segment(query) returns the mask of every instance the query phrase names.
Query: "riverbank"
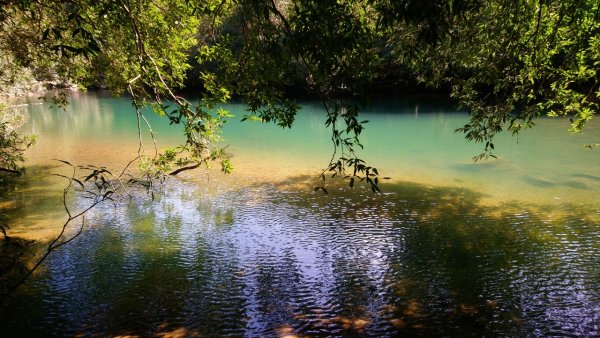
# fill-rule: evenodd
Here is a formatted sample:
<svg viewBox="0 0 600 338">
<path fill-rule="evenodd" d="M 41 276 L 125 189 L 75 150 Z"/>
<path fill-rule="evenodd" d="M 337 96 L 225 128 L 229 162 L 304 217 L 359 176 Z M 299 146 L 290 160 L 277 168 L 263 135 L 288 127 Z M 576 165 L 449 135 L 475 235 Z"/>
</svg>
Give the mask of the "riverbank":
<svg viewBox="0 0 600 338">
<path fill-rule="evenodd" d="M 40 97 L 45 95 L 50 91 L 59 89 L 74 90 L 78 90 L 82 88 L 71 80 L 57 74 L 55 70 L 45 67 L 39 67 L 35 68 L 18 66 L 12 59 L 6 59 L 5 55 L 0 61 L 0 96 L 0 102 L 11 102 L 26 97 Z"/>
<path fill-rule="evenodd" d="M 8 88 L 0 88 L 0 102 L 6 102 L 10 104 L 15 102 L 19 102 L 25 98 L 31 97 L 40 98 L 55 90 L 80 91 L 81 89 L 78 85 L 71 83 L 59 81 L 39 81 L 35 80 L 30 82 L 22 83 L 17 84 Z"/>
</svg>

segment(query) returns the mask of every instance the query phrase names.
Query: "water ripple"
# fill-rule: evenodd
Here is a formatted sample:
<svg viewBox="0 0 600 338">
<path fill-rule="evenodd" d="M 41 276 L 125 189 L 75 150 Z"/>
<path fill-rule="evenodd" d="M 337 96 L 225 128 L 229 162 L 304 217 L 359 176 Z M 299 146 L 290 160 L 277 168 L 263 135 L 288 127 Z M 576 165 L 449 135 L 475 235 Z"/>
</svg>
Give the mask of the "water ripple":
<svg viewBox="0 0 600 338">
<path fill-rule="evenodd" d="M 338 197 L 300 191 L 280 191 L 262 185 L 252 189 L 210 189 L 180 184 L 166 190 L 156 202 L 139 197 L 129 207 L 97 214 L 95 221 L 106 224 L 89 230 L 79 239 L 50 257 L 42 273 L 14 301 L 2 333 L 47 333 L 51 335 L 150 335 L 168 332 L 214 336 L 274 336 L 287 334 L 341 336 L 439 336 L 522 335 L 545 336 L 593 336 L 599 334 L 600 292 L 600 228 L 597 223 L 568 214 L 563 219 L 526 207 L 506 205 L 506 210 L 482 206 L 464 198 L 452 200 L 455 191 L 415 190 L 405 187 L 384 196 L 347 192 Z M 19 323 L 25 314 L 36 321 L 32 325 Z"/>
</svg>

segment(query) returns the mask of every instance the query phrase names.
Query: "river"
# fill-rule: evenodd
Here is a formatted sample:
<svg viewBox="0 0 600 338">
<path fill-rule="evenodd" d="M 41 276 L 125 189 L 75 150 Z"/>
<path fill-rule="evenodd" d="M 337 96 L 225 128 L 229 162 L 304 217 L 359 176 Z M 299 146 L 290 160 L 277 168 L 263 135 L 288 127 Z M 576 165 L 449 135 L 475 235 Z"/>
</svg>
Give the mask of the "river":
<svg viewBox="0 0 600 338">
<path fill-rule="evenodd" d="M 595 121 L 580 135 L 568 135 L 566 120 L 543 118 L 517 138 L 501 134 L 496 143 L 498 159 L 475 163 L 470 159 L 482 150 L 481 145 L 469 143 L 453 131 L 468 121 L 468 113 L 455 111 L 448 103 L 422 99 L 377 100 L 363 110 L 368 121 L 362 140 L 366 150 L 360 155 L 390 179 L 381 184 L 382 194 L 373 194 L 363 185 L 350 190 L 344 183 L 328 180 L 329 195 L 312 190 L 331 155 L 332 147 L 321 106 L 316 102 L 300 102 L 303 107 L 292 130 L 253 122 L 239 122 L 245 108 L 240 104 L 225 105 L 235 116 L 223 129 L 235 170 L 231 175 L 196 169 L 166 183 L 154 199 L 143 193 L 95 209 L 87 216 L 84 234 L 51 255 L 37 273 L 2 307 L 0 336 L 374 336 L 600 336 L 600 153 L 583 145 L 598 142 L 600 124 Z M 68 173 L 68 168 L 54 159 L 118 170 L 135 157 L 138 146 L 137 123 L 130 100 L 97 93 L 74 94 L 65 110 L 42 103 L 23 106 L 29 120 L 21 131 L 38 135 L 40 141 L 29 151 L 25 179 L 3 202 L 10 205 L 11 234 L 44 242 L 57 233 L 65 215 L 59 196 L 66 182 L 50 173 Z M 181 142 L 181 130 L 148 113 L 160 148 Z M 68 202 L 76 208 L 85 206 L 86 200 L 76 197 Z M 143 139 L 146 151 L 152 151 L 152 144 L 146 132 Z"/>
</svg>

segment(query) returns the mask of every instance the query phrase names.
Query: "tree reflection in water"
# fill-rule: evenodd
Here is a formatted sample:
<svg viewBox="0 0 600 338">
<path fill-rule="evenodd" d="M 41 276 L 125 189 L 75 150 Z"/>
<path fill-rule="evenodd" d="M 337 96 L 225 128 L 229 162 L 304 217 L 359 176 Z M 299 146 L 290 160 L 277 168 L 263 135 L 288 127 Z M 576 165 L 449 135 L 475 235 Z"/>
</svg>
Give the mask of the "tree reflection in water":
<svg viewBox="0 0 600 338">
<path fill-rule="evenodd" d="M 483 204 L 483 195 L 461 188 L 437 188 L 407 183 L 386 184 L 381 196 L 359 189 L 339 191 L 334 181 L 329 196 L 309 190 L 311 177 L 295 177 L 275 186 L 260 183 L 236 188 L 214 180 L 202 186 L 173 182 L 155 202 L 142 197 L 115 211 L 103 210 L 94 214 L 93 223 L 101 225 L 87 232 L 81 239 L 51 257 L 44 272 L 18 294 L 4 315 L 3 334 L 24 333 L 126 335 L 235 335 L 260 336 L 347 335 L 351 336 L 424 335 L 598 335 L 600 319 L 599 283 L 600 239 L 599 215 L 592 207 L 565 205 L 561 208 L 547 208 L 520 203 Z"/>
</svg>

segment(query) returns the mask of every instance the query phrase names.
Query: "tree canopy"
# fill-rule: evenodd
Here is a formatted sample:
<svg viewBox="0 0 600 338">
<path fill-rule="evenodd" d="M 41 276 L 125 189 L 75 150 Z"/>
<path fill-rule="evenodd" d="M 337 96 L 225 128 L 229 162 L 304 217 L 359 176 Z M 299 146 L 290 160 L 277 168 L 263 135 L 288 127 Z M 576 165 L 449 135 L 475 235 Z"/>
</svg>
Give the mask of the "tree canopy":
<svg viewBox="0 0 600 338">
<path fill-rule="evenodd" d="M 476 158 L 493 156 L 494 136 L 503 130 L 516 133 L 533 125 L 539 116 L 570 116 L 572 131 L 580 131 L 599 109 L 600 91 L 600 2 L 596 0 L 521 0 L 517 1 L 497 0 L 266 0 L 104 0 L 100 1 L 80 0 L 0 0 L 0 48 L 4 65 L 50 70 L 57 75 L 87 86 L 102 82 L 117 94 L 129 93 L 142 122 L 141 106 L 150 105 L 174 124 L 183 124 L 186 141 L 179 149 L 147 159 L 147 166 L 159 169 L 171 162 L 181 169 L 219 160 L 224 171 L 232 169 L 224 151 L 216 146 L 220 127 L 228 117 L 227 111 L 213 109 L 218 104 L 238 95 L 248 103 L 248 117 L 290 128 L 299 107 L 290 98 L 289 92 L 299 88 L 323 101 L 326 114 L 325 123 L 331 130 L 336 151 L 327 170 L 340 174 L 344 171 L 352 184 L 355 178 L 367 181 L 376 191 L 378 172 L 358 158 L 355 152 L 365 122 L 360 119 L 358 102 L 384 82 L 390 87 L 412 85 L 444 90 L 470 113 L 470 121 L 461 128 L 467 139 L 483 143 L 485 152 Z M 200 83 L 201 104 L 191 104 L 179 94 L 188 83 Z"/>
</svg>

